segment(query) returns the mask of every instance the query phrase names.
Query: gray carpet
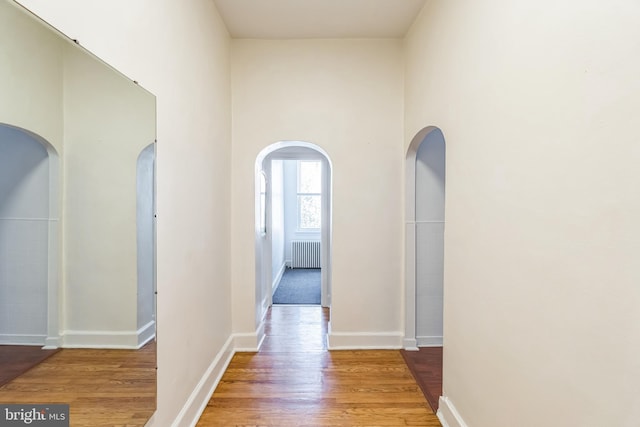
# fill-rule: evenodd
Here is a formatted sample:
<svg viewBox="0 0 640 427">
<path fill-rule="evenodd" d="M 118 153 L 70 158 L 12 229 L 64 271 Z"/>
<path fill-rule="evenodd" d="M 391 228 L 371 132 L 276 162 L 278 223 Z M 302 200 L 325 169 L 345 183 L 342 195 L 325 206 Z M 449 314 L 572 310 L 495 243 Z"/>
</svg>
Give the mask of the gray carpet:
<svg viewBox="0 0 640 427">
<path fill-rule="evenodd" d="M 314 304 L 319 305 L 321 302 L 321 269 L 293 269 L 287 268 L 285 271 L 273 297 L 273 304 Z"/>
</svg>

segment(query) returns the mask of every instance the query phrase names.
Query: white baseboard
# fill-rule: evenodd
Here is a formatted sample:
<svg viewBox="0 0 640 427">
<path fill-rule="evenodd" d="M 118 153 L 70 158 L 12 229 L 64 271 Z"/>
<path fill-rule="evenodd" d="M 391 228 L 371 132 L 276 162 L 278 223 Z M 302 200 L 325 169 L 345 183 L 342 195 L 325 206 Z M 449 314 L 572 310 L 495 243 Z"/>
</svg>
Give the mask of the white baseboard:
<svg viewBox="0 0 640 427">
<path fill-rule="evenodd" d="M 404 338 L 403 341 L 403 346 L 404 350 L 409 351 L 418 351 L 419 349 L 418 350 L 417 340 L 414 338 Z"/>
<path fill-rule="evenodd" d="M 23 345 L 44 346 L 46 343 L 46 335 L 8 334 L 0 334 L 0 345 Z"/>
<path fill-rule="evenodd" d="M 139 349 L 139 336 L 138 331 L 87 331 L 67 330 L 62 332 L 61 341 L 61 347 L 66 348 L 89 348 L 112 349 Z"/>
<path fill-rule="evenodd" d="M 371 349 L 401 349 L 403 341 L 403 333 L 399 332 L 381 333 L 342 333 L 330 332 L 328 335 L 328 349 L 333 350 Z"/>
<path fill-rule="evenodd" d="M 286 269 L 287 264 L 283 262 L 283 263 L 278 272 L 275 278 L 272 283 L 272 292 L 275 292 L 279 284 Z"/>
<path fill-rule="evenodd" d="M 257 352 L 265 336 L 264 330 L 265 324 L 263 320 L 255 333 L 250 333 L 232 334 L 222 348 L 207 370 L 176 418 L 171 425 L 175 427 L 189 426 L 194 427 L 197 423 L 235 353 L 247 351 Z M 154 424 L 151 419 L 147 426 L 153 426 Z"/>
<path fill-rule="evenodd" d="M 239 352 L 257 352 L 262 344 L 265 338 L 265 324 L 264 319 L 257 328 L 256 332 L 252 333 L 241 333 L 233 334 L 234 346 L 234 351 Z"/>
<path fill-rule="evenodd" d="M 155 327 L 155 321 L 153 320 L 137 330 L 138 342 L 138 347 L 136 348 L 141 348 L 155 337 L 156 330 Z"/>
<path fill-rule="evenodd" d="M 233 334 L 225 343 L 223 347 L 209 366 L 189 397 L 176 418 L 171 425 L 174 427 L 180 427 L 187 426 L 194 427 L 197 423 L 227 367 L 235 353 L 232 347 L 234 340 Z"/>
<path fill-rule="evenodd" d="M 442 347 L 443 345 L 443 336 L 420 336 L 416 337 L 417 347 Z"/>
<path fill-rule="evenodd" d="M 437 416 L 439 420 L 443 427 L 467 427 L 467 425 L 464 421 L 459 413 L 449 398 L 442 396 L 439 399 L 439 408 L 437 412 Z"/>
<path fill-rule="evenodd" d="M 57 336 L 48 336 L 45 341 L 45 345 L 44 345 L 43 349 L 56 349 L 60 347 L 61 345 L 61 337 Z"/>
</svg>

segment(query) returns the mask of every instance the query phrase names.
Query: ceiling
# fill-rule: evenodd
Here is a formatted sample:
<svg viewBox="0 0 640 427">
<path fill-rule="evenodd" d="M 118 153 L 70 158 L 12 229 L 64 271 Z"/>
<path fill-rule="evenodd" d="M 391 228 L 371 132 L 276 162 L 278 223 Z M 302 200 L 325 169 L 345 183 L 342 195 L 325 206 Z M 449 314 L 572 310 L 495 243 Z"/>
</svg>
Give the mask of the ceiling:
<svg viewBox="0 0 640 427">
<path fill-rule="evenodd" d="M 427 0 L 214 0 L 215 3 L 233 38 L 281 39 L 307 38 L 403 38 Z"/>
</svg>

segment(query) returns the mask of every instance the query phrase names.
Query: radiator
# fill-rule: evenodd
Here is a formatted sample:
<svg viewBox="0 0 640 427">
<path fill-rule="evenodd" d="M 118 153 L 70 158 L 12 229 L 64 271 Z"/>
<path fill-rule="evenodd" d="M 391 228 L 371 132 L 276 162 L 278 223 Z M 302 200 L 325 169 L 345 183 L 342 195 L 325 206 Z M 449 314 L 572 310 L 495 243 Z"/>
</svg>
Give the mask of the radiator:
<svg viewBox="0 0 640 427">
<path fill-rule="evenodd" d="M 321 268 L 321 254 L 320 247 L 321 249 L 320 241 L 292 241 L 292 252 L 291 268 Z"/>
</svg>

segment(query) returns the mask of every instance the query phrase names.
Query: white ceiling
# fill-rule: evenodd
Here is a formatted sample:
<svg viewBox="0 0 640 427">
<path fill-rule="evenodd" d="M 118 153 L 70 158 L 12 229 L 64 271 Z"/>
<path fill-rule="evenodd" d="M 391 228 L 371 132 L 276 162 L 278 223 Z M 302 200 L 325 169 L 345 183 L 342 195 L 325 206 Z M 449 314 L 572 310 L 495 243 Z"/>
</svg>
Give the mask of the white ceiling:
<svg viewBox="0 0 640 427">
<path fill-rule="evenodd" d="M 294 38 L 399 38 L 403 37 L 424 5 L 426 0 L 214 0 L 233 38 L 289 39 Z"/>
</svg>

